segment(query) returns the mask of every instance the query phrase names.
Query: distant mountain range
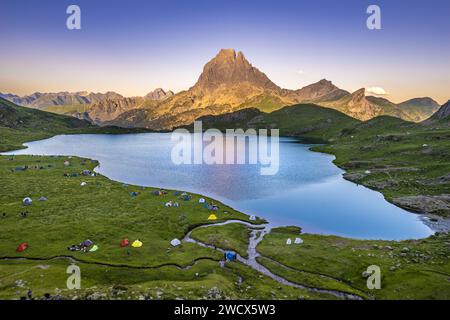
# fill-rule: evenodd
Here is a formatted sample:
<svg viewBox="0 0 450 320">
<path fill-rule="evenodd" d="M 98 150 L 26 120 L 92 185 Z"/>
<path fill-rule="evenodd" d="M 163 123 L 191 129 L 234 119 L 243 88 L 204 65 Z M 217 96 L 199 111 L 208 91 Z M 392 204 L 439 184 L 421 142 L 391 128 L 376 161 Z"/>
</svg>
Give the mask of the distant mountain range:
<svg viewBox="0 0 450 320">
<path fill-rule="evenodd" d="M 114 92 L 108 92 L 104 94 L 82 92 L 38 93 L 21 97 L 11 94 L 0 94 L 0 96 L 19 105 L 72 115 L 102 125 L 115 125 L 125 127 L 142 127 L 159 130 L 172 128 L 189 124 L 199 117 L 224 114 L 248 108 L 256 108 L 264 112 L 271 112 L 285 106 L 303 103 L 313 104 L 337 110 L 359 120 L 367 120 L 382 115 L 394 116 L 405 120 L 419 122 L 431 117 L 440 107 L 436 101 L 427 97 L 413 99 L 397 104 L 380 97 L 366 96 L 364 87 L 351 94 L 335 86 L 332 82 L 325 79 L 297 90 L 290 90 L 281 88 L 275 84 L 262 72 L 249 63 L 242 52 L 237 52 L 232 49 L 223 49 L 210 61 L 205 66 L 196 84 L 188 90 L 177 93 L 157 89 L 143 97 L 126 98 Z M 54 108 L 54 106 L 73 106 L 70 108 Z M 83 108 L 73 108 L 74 104 Z"/>
</svg>

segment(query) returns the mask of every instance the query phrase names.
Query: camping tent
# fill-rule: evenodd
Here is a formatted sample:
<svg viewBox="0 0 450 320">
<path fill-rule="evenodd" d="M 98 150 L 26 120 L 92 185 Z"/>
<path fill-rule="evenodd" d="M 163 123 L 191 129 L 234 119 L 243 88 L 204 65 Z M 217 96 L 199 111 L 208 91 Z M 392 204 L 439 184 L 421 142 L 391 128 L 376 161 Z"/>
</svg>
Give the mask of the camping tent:
<svg viewBox="0 0 450 320">
<path fill-rule="evenodd" d="M 175 247 L 176 246 L 180 245 L 181 243 L 181 241 L 180 240 L 175 238 L 176 239 L 171 240 L 170 244 Z"/>
<path fill-rule="evenodd" d="M 129 194 L 133 197 L 139 196 L 138 195 L 138 193 L 136 192 L 132 192 Z"/>
<path fill-rule="evenodd" d="M 234 261 L 236 258 L 236 253 L 231 251 L 227 251 L 225 254 L 225 257 L 227 261 Z"/>
<path fill-rule="evenodd" d="M 255 221 L 256 220 L 256 216 L 255 215 L 251 215 L 249 219 L 251 221 Z"/>
<path fill-rule="evenodd" d="M 288 238 L 286 242 L 287 245 L 291 245 L 292 242 L 290 238 Z"/>
<path fill-rule="evenodd" d="M 88 239 L 86 240 L 80 244 L 81 246 L 88 247 L 94 244 L 93 241 L 92 241 Z"/>
<path fill-rule="evenodd" d="M 23 243 L 19 244 L 19 245 L 16 250 L 16 252 L 22 252 L 28 248 L 28 244 L 26 243 Z"/>
<path fill-rule="evenodd" d="M 217 220 L 217 216 L 215 214 L 211 214 L 208 218 L 208 220 Z"/>
<path fill-rule="evenodd" d="M 79 185 L 84 186 L 88 185 L 87 184 L 86 182 L 83 182 Z"/>
<path fill-rule="evenodd" d="M 27 197 L 23 199 L 23 205 L 27 206 L 32 204 L 32 199 L 28 197 Z"/>
<path fill-rule="evenodd" d="M 100 248 L 96 245 L 93 245 L 91 249 L 90 248 L 89 252 L 94 252 L 98 250 Z"/>
<path fill-rule="evenodd" d="M 69 161 L 65 161 L 64 164 L 64 166 L 70 166 L 70 162 Z"/>
<path fill-rule="evenodd" d="M 205 199 L 204 198 L 200 198 L 199 201 L 199 203 L 203 204 L 204 202 L 205 204 Z"/>
<path fill-rule="evenodd" d="M 299 244 L 303 243 L 303 240 L 302 239 L 297 237 L 294 242 L 295 244 Z"/>
<path fill-rule="evenodd" d="M 141 241 L 137 240 L 136 240 L 132 243 L 132 247 L 137 248 L 139 248 L 143 246 L 143 243 Z"/>
<path fill-rule="evenodd" d="M 125 247 L 129 246 L 129 240 L 126 238 L 124 239 L 120 242 L 120 245 L 121 247 Z"/>
<path fill-rule="evenodd" d="M 43 202 L 41 201 L 45 201 L 49 200 L 45 197 L 41 197 L 37 200 L 39 201 Z"/>
</svg>

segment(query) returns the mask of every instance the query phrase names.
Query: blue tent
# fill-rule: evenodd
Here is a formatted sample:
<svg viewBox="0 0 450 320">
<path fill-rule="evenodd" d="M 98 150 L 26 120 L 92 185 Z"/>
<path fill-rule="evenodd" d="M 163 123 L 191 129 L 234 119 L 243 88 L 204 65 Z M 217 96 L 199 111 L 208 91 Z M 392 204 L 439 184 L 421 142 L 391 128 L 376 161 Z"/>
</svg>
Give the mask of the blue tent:
<svg viewBox="0 0 450 320">
<path fill-rule="evenodd" d="M 138 195 L 138 193 L 136 192 L 132 192 L 129 194 L 133 197 L 139 196 Z"/>
<path fill-rule="evenodd" d="M 225 254 L 225 257 L 227 261 L 232 261 L 236 260 L 236 253 L 231 251 L 227 251 Z"/>
</svg>

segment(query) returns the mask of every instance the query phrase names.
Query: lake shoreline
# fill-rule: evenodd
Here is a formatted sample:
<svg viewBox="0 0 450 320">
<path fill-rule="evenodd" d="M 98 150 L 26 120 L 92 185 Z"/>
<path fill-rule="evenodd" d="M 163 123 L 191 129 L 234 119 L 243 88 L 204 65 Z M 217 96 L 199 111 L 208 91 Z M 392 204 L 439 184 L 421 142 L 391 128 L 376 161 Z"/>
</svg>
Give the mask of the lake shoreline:
<svg viewBox="0 0 450 320">
<path fill-rule="evenodd" d="M 423 224 L 430 228 L 433 233 L 438 232 L 448 232 L 450 229 L 450 220 L 440 217 L 439 216 L 437 220 L 435 216 L 424 214 L 419 214 L 408 211 L 408 213 L 418 214 L 417 215 Z M 353 237 L 349 236 L 341 235 L 336 235 L 342 237 L 351 239 L 370 240 L 376 240 L 376 238 Z M 330 235 L 334 235 L 334 233 L 327 233 L 307 232 L 313 234 Z M 294 139 L 303 145 L 305 144 L 294 137 L 289 136 L 285 138 Z M 331 163 L 338 168 L 345 172 L 345 170 L 336 165 L 333 160 Z M 220 201 L 229 206 L 231 204 L 227 204 L 224 200 L 220 198 L 216 200 Z M 322 153 L 324 152 L 313 150 L 310 146 L 309 151 Z M 401 241 L 409 238 L 403 239 L 391 239 L 391 241 Z M 247 214 L 242 209 L 237 210 Z M 28 148 L 25 142 L 24 144 L 24 148 Z M 117 182 L 121 180 L 110 179 Z M 154 188 L 160 188 L 153 186 L 147 186 Z M 9 151 L 8 153 L 16 151 L 20 150 L 15 150 L 13 151 Z M 110 177 L 103 175 L 109 179 Z M 387 199 L 383 197 L 385 202 Z M 209 196 L 213 199 L 215 197 Z M 426 237 L 420 237 L 423 238 L 428 238 Z M 36 141 L 41 141 L 40 139 Z M 34 140 L 30 142 L 35 142 Z M 386 201 L 390 203 L 390 201 Z"/>
</svg>

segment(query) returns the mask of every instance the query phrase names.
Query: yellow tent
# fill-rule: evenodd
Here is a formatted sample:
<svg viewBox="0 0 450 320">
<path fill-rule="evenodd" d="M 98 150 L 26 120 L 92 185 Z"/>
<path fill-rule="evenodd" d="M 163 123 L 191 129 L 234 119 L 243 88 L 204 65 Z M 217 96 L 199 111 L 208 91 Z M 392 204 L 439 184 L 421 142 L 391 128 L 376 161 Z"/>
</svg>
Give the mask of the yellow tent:
<svg viewBox="0 0 450 320">
<path fill-rule="evenodd" d="M 142 247 L 143 243 L 141 241 L 137 240 L 136 240 L 132 243 L 132 247 L 137 248 L 138 248 Z"/>
<path fill-rule="evenodd" d="M 217 216 L 215 214 L 211 214 L 208 218 L 208 220 L 217 220 Z"/>
</svg>

